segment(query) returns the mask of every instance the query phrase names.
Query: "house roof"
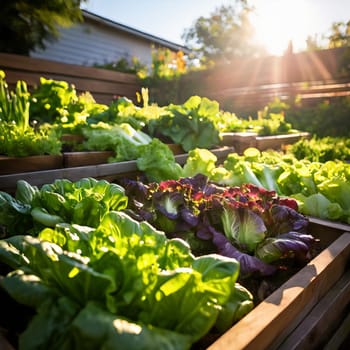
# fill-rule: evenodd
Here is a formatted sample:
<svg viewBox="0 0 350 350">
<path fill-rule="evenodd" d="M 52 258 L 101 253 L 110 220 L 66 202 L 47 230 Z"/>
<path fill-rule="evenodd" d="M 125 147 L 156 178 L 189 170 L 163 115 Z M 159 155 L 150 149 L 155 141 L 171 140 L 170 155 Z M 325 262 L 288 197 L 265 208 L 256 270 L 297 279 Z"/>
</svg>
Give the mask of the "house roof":
<svg viewBox="0 0 350 350">
<path fill-rule="evenodd" d="M 187 54 L 188 54 L 192 51 L 186 47 L 156 36 L 128 26 L 111 20 L 101 16 L 95 14 L 84 9 L 82 11 L 84 18 L 88 19 L 121 31 L 128 33 L 137 37 L 142 38 L 151 42 L 152 43 L 157 44 L 175 51 L 182 51 Z"/>
</svg>

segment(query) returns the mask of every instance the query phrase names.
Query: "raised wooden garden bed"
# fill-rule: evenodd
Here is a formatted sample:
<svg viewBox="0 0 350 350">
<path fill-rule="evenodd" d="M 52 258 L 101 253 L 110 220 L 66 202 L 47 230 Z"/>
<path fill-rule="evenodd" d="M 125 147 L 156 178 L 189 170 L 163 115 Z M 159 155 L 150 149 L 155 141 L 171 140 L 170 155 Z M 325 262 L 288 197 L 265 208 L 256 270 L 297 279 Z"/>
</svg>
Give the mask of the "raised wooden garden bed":
<svg viewBox="0 0 350 350">
<path fill-rule="evenodd" d="M 310 232 L 319 239 L 324 249 L 308 264 L 258 305 L 248 314 L 229 330 L 209 346 L 208 350 L 243 349 L 247 350 L 282 349 L 319 349 L 330 341 L 336 341 L 335 334 L 342 339 L 341 344 L 350 333 L 348 328 L 339 335 L 338 328 L 348 322 L 346 318 L 350 303 L 350 276 L 347 265 L 350 261 L 350 226 L 316 219 L 310 218 Z"/>
<path fill-rule="evenodd" d="M 113 156 L 115 152 L 109 151 L 88 151 L 84 152 L 63 152 L 63 163 L 65 168 L 84 166 L 101 164 L 108 163 L 108 158 Z"/>
<path fill-rule="evenodd" d="M 294 143 L 303 138 L 310 138 L 310 134 L 306 132 L 302 132 L 300 133 L 295 133 L 283 135 L 269 136 L 257 136 L 255 140 L 256 144 L 255 147 L 262 151 L 264 150 L 271 149 L 280 149 L 287 145 L 293 144 Z"/>
<path fill-rule="evenodd" d="M 64 178 L 75 181 L 85 177 L 105 178 L 112 181 L 112 180 L 122 176 L 130 176 L 132 177 L 139 173 L 135 160 L 129 161 L 111 163 L 98 164 L 92 165 L 76 166 L 40 171 L 24 172 L 20 172 L 9 174 L 0 175 L 0 191 L 14 192 L 18 180 L 23 179 L 33 185 L 40 186 L 47 183 L 51 183 L 56 179 Z M 213 149 L 212 153 L 216 155 L 219 162 L 223 161 L 229 153 L 233 152 L 233 147 L 221 147 L 223 148 Z M 175 161 L 181 165 L 184 165 L 189 154 L 184 153 L 175 155 Z"/>
<path fill-rule="evenodd" d="M 248 132 L 228 133 L 222 133 L 221 136 L 222 138 L 221 145 L 226 146 L 234 147 L 237 153 L 243 153 L 246 148 L 251 147 L 255 147 L 261 151 L 269 149 L 273 149 L 277 150 L 282 148 L 287 145 L 292 144 L 303 138 L 310 138 L 310 134 L 306 132 L 294 133 L 282 135 L 268 136 L 259 136 L 255 133 Z"/>
<path fill-rule="evenodd" d="M 36 155 L 38 156 L 16 157 L 0 156 L 0 175 L 10 174 L 14 174 L 20 172 L 29 172 L 45 170 L 63 168 L 63 159 L 62 155 Z"/>
<path fill-rule="evenodd" d="M 318 349 L 327 344 L 341 344 L 349 336 L 350 321 L 347 317 L 350 307 L 350 274 L 348 270 L 348 265 L 350 261 L 350 225 L 310 217 L 310 233 L 320 240 L 319 254 L 306 266 L 300 270 L 279 287 L 234 326 L 214 341 L 206 342 L 205 347 L 210 350 L 243 349 L 289 349 Z M 135 161 L 93 165 L 14 174 L 0 175 L 0 190 L 11 192 L 16 186 L 18 180 L 23 179 L 34 185 L 40 186 L 46 183 L 50 183 L 59 178 L 66 178 L 74 181 L 83 177 L 108 178 L 117 178 L 121 176 L 132 176 L 139 173 Z M 212 150 L 220 162 L 232 151 L 232 147 Z M 177 162 L 182 165 L 187 161 L 188 153 L 175 156 Z M 2 340 L 0 328 L 0 345 L 6 349 L 6 343 Z"/>
<path fill-rule="evenodd" d="M 330 347 L 339 349 L 349 335 L 349 318 L 347 314 L 350 303 L 350 273 L 347 268 L 350 260 L 350 234 L 343 230 L 350 229 L 350 225 L 333 224 L 326 221 L 310 218 L 310 229 L 312 234 L 320 240 L 322 246 L 326 245 L 318 255 L 257 306 L 234 326 L 213 342 L 209 342 L 205 347 L 194 345 L 193 350 L 203 349 L 214 350 L 240 349 L 279 350 L 303 349 L 308 350 L 322 348 L 326 345 L 339 347 Z M 2 334 L 0 328 L 0 349 L 13 349 Z M 332 242 L 328 245 L 324 242 Z"/>
<path fill-rule="evenodd" d="M 221 138 L 221 145 L 226 146 L 234 147 L 235 151 L 238 153 L 242 153 L 246 148 L 251 147 L 255 147 L 255 140 L 257 135 L 256 133 L 244 132 L 226 132 L 220 134 Z"/>
</svg>

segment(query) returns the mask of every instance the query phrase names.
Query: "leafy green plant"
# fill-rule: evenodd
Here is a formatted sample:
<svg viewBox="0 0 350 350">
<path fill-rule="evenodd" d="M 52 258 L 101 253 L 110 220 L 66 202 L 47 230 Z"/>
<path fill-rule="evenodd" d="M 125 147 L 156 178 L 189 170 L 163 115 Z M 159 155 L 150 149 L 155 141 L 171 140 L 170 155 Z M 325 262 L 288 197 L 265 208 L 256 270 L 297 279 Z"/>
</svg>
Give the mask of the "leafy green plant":
<svg viewBox="0 0 350 350">
<path fill-rule="evenodd" d="M 141 63 L 139 59 L 136 57 L 132 57 L 131 62 L 126 59 L 126 58 L 123 57 L 118 60 L 114 62 L 110 62 L 103 64 L 95 64 L 94 66 L 98 68 L 101 68 L 120 72 L 137 74 L 136 75 L 141 78 L 146 77 L 147 73 L 147 67 L 146 65 Z"/>
<path fill-rule="evenodd" d="M 4 72 L 0 70 L 0 154 L 17 157 L 36 155 L 58 155 L 61 151 L 61 144 L 58 133 L 49 125 L 30 126 L 30 114 L 31 96 L 27 89 L 27 84 L 23 81 L 18 81 L 14 91 L 10 91 L 6 82 Z"/>
<path fill-rule="evenodd" d="M 188 241 L 195 254 L 199 255 L 213 252 L 226 256 L 236 258 L 240 263 L 240 279 L 245 279 L 253 274 L 263 276 L 274 275 L 285 258 L 297 256 L 306 263 L 308 252 L 313 244 L 313 237 L 306 234 L 308 219 L 296 211 L 297 205 L 296 200 L 279 198 L 274 191 L 270 191 L 245 182 L 240 186 L 219 186 L 200 173 L 192 177 L 182 178 L 156 183 L 144 184 L 139 181 L 126 181 L 126 193 L 130 199 L 128 207 L 136 218 L 141 221 L 146 220 L 159 229 L 163 231 L 170 237 L 179 237 Z"/>
<path fill-rule="evenodd" d="M 65 223 L 41 231 L 37 237 L 18 235 L 0 241 L 0 261 L 12 271 L 0 281 L 2 287 L 19 303 L 27 305 L 37 312 L 19 338 L 19 347 L 23 349 L 44 348 L 60 349 L 85 348 L 98 348 L 113 349 L 120 346 L 130 349 L 190 349 L 191 345 L 207 334 L 218 323 L 218 329 L 224 331 L 253 308 L 252 296 L 248 290 L 236 283 L 240 267 L 236 260 L 214 254 L 197 257 L 193 256 L 188 245 L 181 239 L 170 239 L 146 222 L 139 223 L 123 212 L 112 211 L 105 215 L 97 228 Z"/>
<path fill-rule="evenodd" d="M 157 81 L 175 79 L 185 73 L 187 69 L 184 52 L 180 51 L 175 52 L 167 48 L 158 48 L 152 47 L 152 62 L 151 67 L 141 63 L 137 57 L 132 57 L 131 61 L 130 61 L 123 57 L 116 61 L 103 64 L 95 64 L 94 67 L 112 70 L 126 73 L 135 74 L 142 80 L 144 84 L 148 85 L 151 83 L 157 85 Z"/>
<path fill-rule="evenodd" d="M 40 77 L 40 84 L 33 90 L 30 106 L 30 116 L 31 120 L 35 120 L 41 123 L 47 123 L 56 124 L 60 129 L 71 130 L 85 124 L 86 122 L 86 118 L 91 114 L 95 114 L 103 111 L 107 109 L 107 106 L 96 103 L 92 95 L 88 92 L 78 95 L 73 85 L 65 81 L 61 81 Z"/>
<path fill-rule="evenodd" d="M 16 124 L 10 123 L 4 123 L 0 122 L 0 154 L 15 157 L 21 157 L 39 155 L 61 155 L 62 143 L 60 140 L 59 135 L 50 125 L 43 125 L 37 130 L 31 127 L 29 127 L 24 131 L 18 128 Z"/>
<path fill-rule="evenodd" d="M 125 97 L 121 97 L 114 100 L 109 104 L 108 108 L 102 111 L 94 111 L 90 113 L 86 120 L 89 125 L 101 122 L 112 124 L 117 124 L 128 123 L 135 129 L 139 130 L 144 128 L 150 120 L 158 118 L 165 113 L 165 108 L 161 107 L 154 103 L 149 103 L 149 93 L 147 88 L 141 88 L 141 93 L 137 92 L 138 104 L 142 102 L 142 106 L 137 105 L 132 101 Z"/>
<path fill-rule="evenodd" d="M 286 120 L 291 123 L 294 127 L 308 132 L 319 137 L 325 137 L 329 136 L 336 137 L 349 137 L 350 133 L 350 122 L 348 117 L 350 112 L 350 96 L 344 96 L 342 97 L 333 98 L 330 100 L 326 99 L 314 106 L 304 106 L 301 104 L 297 104 L 291 107 L 285 114 Z"/>
<path fill-rule="evenodd" d="M 15 91 L 10 91 L 8 87 L 7 83 L 5 79 L 5 73 L 2 71 L 0 71 L 0 121 L 8 123 L 14 123 L 19 130 L 22 133 L 28 129 L 29 125 L 29 117 L 30 95 L 28 91 L 26 82 L 22 81 L 17 81 Z"/>
<path fill-rule="evenodd" d="M 110 183 L 105 180 L 97 180 L 93 178 L 83 178 L 75 182 L 72 182 L 66 179 L 57 179 L 54 183 L 44 185 L 39 189 L 23 180 L 19 180 L 17 184 L 16 192 L 14 197 L 4 192 L 0 192 L 0 205 L 2 209 L 0 217 L 0 224 L 4 228 L 7 235 L 16 235 L 18 227 L 17 221 L 27 223 L 21 227 L 22 233 L 36 235 L 43 227 L 55 227 L 56 224 L 64 222 L 80 224 L 84 224 L 93 227 L 97 227 L 105 214 L 113 210 L 122 210 L 126 207 L 127 201 L 124 189 L 120 186 L 116 184 Z"/>
<path fill-rule="evenodd" d="M 112 125 L 101 122 L 95 125 L 92 125 L 88 128 L 83 128 L 83 133 L 86 139 L 82 145 L 83 149 L 95 151 L 103 151 L 108 150 L 114 152 L 114 156 L 110 157 L 109 162 L 114 162 L 130 160 L 135 160 L 141 155 L 141 151 L 140 147 L 151 142 L 151 137 L 140 130 L 136 130 L 129 123 L 113 124 Z"/>
<path fill-rule="evenodd" d="M 256 117 L 249 116 L 248 118 L 238 117 L 236 118 L 236 122 L 227 125 L 224 131 L 231 132 L 253 132 L 260 136 L 269 136 L 276 135 L 294 133 L 299 131 L 294 129 L 291 123 L 286 120 L 285 115 L 285 111 L 290 107 L 285 103 L 280 100 L 281 99 L 276 98 L 271 102 L 266 105 L 262 110 L 257 111 Z"/>
<path fill-rule="evenodd" d="M 288 151 L 293 153 L 297 159 L 306 159 L 310 161 L 317 162 L 324 162 L 332 160 L 341 160 L 346 161 L 350 160 L 350 139 L 343 137 L 324 137 L 320 138 L 314 135 L 311 139 L 302 139 L 293 144 L 288 147 Z"/>
<path fill-rule="evenodd" d="M 173 179 L 177 179 L 182 176 L 182 168 L 176 161 L 173 153 L 168 146 L 155 137 L 149 143 L 140 146 L 138 159 L 136 159 L 136 163 L 139 170 L 143 172 L 146 177 L 149 181 L 159 181 Z"/>
<path fill-rule="evenodd" d="M 219 131 L 216 127 L 217 120 L 216 119 L 219 112 L 218 103 L 198 96 L 192 96 L 182 105 L 172 105 L 167 106 L 166 110 L 168 114 L 161 116 L 159 119 L 151 120 L 148 125 L 148 131 L 152 136 L 159 137 L 163 136 L 169 138 L 175 143 L 181 145 L 184 150 L 188 151 L 196 147 L 201 148 L 210 148 L 220 143 Z"/>
<path fill-rule="evenodd" d="M 60 34 L 59 27 L 68 27 L 77 23 L 82 22 L 83 19 L 81 6 L 86 0 L 66 0 L 63 7 L 61 0 L 45 0 L 38 3 L 34 3 L 29 0 L 20 0 L 8 1 L 2 1 L 2 9 L 0 15 L 0 52 L 4 52 L 22 55 L 29 56 L 31 51 L 39 48 L 44 49 L 50 41 L 57 39 Z"/>
<path fill-rule="evenodd" d="M 291 197 L 297 199 L 300 212 L 307 215 L 350 223 L 350 188 L 349 184 L 350 178 L 350 164 L 336 159 L 325 162 L 313 161 L 305 159 L 298 159 L 291 152 L 283 153 L 278 151 L 270 150 L 261 152 L 253 148 L 247 148 L 242 155 L 233 152 L 228 155 L 222 164 L 212 169 L 212 160 L 207 156 L 207 166 L 211 168 L 209 179 L 221 185 L 238 186 L 242 184 L 249 183 L 268 190 L 273 190 L 281 196 Z M 196 160 L 193 156 L 188 159 L 189 166 L 185 164 L 184 168 L 188 170 L 187 175 L 194 176 L 199 171 L 205 167 L 205 159 Z M 195 150 L 191 152 L 199 152 Z"/>
<path fill-rule="evenodd" d="M 308 132 L 318 137 L 348 137 L 350 128 L 349 120 L 348 116 L 350 112 L 350 96 L 335 97 L 331 99 L 325 99 L 314 105 L 303 104 L 303 100 L 300 100 L 300 96 L 296 96 L 294 101 L 285 102 L 278 98 L 276 98 L 270 102 L 260 111 L 251 111 L 248 117 L 242 117 L 242 126 L 237 125 L 236 129 L 234 124 L 228 131 L 251 131 L 259 133 L 260 135 L 292 133 L 299 130 Z M 256 117 L 250 117 L 256 115 Z"/>
</svg>

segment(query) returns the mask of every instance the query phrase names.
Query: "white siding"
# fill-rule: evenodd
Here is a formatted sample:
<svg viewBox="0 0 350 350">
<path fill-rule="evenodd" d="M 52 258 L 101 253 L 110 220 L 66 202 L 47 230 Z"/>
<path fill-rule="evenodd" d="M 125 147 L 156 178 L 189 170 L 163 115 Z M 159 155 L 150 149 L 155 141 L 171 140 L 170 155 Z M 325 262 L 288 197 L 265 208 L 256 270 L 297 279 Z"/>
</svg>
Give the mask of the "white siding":
<svg viewBox="0 0 350 350">
<path fill-rule="evenodd" d="M 60 31 L 61 35 L 58 41 L 47 43 L 45 50 L 39 50 L 31 52 L 30 56 L 38 58 L 42 58 L 66 63 L 91 66 L 91 65 L 108 63 L 117 61 L 121 58 L 125 58 L 130 61 L 132 57 L 136 57 L 144 64 L 150 65 L 152 60 L 151 55 L 151 42 L 146 40 L 121 31 L 87 21 L 69 28 L 62 28 Z"/>
</svg>

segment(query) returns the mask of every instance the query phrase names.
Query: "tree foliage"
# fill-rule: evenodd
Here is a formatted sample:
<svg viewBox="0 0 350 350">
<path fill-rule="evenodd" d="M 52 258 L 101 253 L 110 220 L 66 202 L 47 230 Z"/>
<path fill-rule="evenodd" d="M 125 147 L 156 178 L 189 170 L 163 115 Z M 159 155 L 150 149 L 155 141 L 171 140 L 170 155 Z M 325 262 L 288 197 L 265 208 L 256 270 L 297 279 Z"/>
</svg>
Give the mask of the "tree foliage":
<svg viewBox="0 0 350 350">
<path fill-rule="evenodd" d="M 249 15 L 254 9 L 248 6 L 247 0 L 235 0 L 233 5 L 218 7 L 208 18 L 202 17 L 198 18 L 192 27 L 185 30 L 182 37 L 185 41 L 187 46 L 193 50 L 197 59 L 200 59 L 202 63 L 212 61 L 216 62 L 221 61 L 228 62 L 234 58 L 238 57 L 255 56 L 262 52 L 262 48 L 255 44 L 253 40 L 254 34 L 254 29 L 249 19 Z"/>
<path fill-rule="evenodd" d="M 332 48 L 346 47 L 350 47 L 350 20 L 346 22 L 333 22 L 328 34 L 325 33 L 321 34 L 316 34 L 307 38 L 307 48 L 309 51 L 325 49 Z"/>
<path fill-rule="evenodd" d="M 45 48 L 45 40 L 53 40 L 59 36 L 58 26 L 65 27 L 82 20 L 82 13 L 79 5 L 87 0 L 1 0 L 0 23 L 0 52 L 4 52 L 27 55 L 32 50 L 37 47 L 41 48 Z"/>
<path fill-rule="evenodd" d="M 332 25 L 328 34 L 322 34 L 323 44 L 320 40 L 318 36 L 309 37 L 307 41 L 307 47 L 308 51 L 312 51 L 326 49 L 344 48 L 343 54 L 341 56 L 338 63 L 338 73 L 348 75 L 350 72 L 350 20 L 346 22 L 334 22 Z"/>
<path fill-rule="evenodd" d="M 336 22 L 332 24 L 331 33 L 331 34 L 328 38 L 329 42 L 329 46 L 330 48 L 343 47 L 350 47 L 350 19 L 347 23 L 341 22 Z"/>
</svg>

